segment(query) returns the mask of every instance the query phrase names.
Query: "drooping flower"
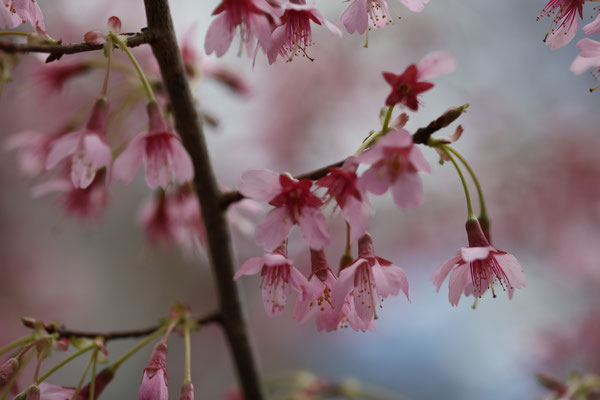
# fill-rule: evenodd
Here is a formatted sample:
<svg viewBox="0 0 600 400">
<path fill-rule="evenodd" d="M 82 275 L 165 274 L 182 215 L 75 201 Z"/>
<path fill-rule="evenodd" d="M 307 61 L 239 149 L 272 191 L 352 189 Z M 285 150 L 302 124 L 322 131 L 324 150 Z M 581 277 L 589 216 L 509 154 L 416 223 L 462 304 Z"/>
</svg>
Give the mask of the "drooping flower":
<svg viewBox="0 0 600 400">
<path fill-rule="evenodd" d="M 167 347 L 165 343 L 159 342 L 155 347 L 148 365 L 144 370 L 143 377 L 139 393 L 139 400 L 168 400 L 168 394 L 166 365 Z"/>
<path fill-rule="evenodd" d="M 358 161 L 353 157 L 346 160 L 341 168 L 329 168 L 329 174 L 317 181 L 316 185 L 322 187 L 327 188 L 327 201 L 334 199 L 342 211 L 351 228 L 351 240 L 358 240 L 358 238 L 365 234 L 368 229 L 369 217 L 374 211 L 366 195 L 358 185 L 358 178 L 356 174 L 356 170 L 358 166 Z"/>
<path fill-rule="evenodd" d="M 2 0 L 0 4 L 0 26 L 4 26 L 8 28 L 13 28 L 23 23 L 30 22 L 34 29 L 38 28 L 43 31 L 45 27 L 43 14 L 36 0 Z"/>
<path fill-rule="evenodd" d="M 542 10 L 538 17 L 538 21 L 541 17 L 554 15 L 552 21 L 544 39 L 546 43 L 551 45 L 553 50 L 560 48 L 568 44 L 576 35 L 578 28 L 578 16 L 583 19 L 583 5 L 586 0 L 550 0 Z"/>
<path fill-rule="evenodd" d="M 412 64 L 401 74 L 397 75 L 390 72 L 382 72 L 386 82 L 392 86 L 392 90 L 386 101 L 386 106 L 392 106 L 396 104 L 401 104 L 417 112 L 419 105 L 418 96 L 422 93 L 429 90 L 435 85 L 424 80 L 436 78 L 435 77 L 452 72 L 456 66 L 456 62 L 448 53 L 442 52 L 434 52 L 424 57 L 418 65 Z"/>
<path fill-rule="evenodd" d="M 273 251 L 282 242 L 286 239 L 293 225 L 298 223 L 304 238 L 311 248 L 320 249 L 329 242 L 330 238 L 327 227 L 327 223 L 320 209 L 322 201 L 310 191 L 313 182 L 306 180 L 297 180 L 286 174 L 279 174 L 266 170 L 250 170 L 242 175 L 242 182 L 239 187 L 241 193 L 245 196 L 263 202 L 267 202 L 276 208 L 268 213 L 258 227 L 255 236 L 256 243 L 263 246 L 267 252 Z"/>
<path fill-rule="evenodd" d="M 342 14 L 340 18 L 340 24 L 343 24 L 347 31 L 351 34 L 355 32 L 362 34 L 369 28 L 383 28 L 393 21 L 388 12 L 388 0 L 353 0 L 348 7 Z"/>
<path fill-rule="evenodd" d="M 415 207 L 420 206 L 423 201 L 423 192 L 419 172 L 430 172 L 430 167 L 418 147 L 413 144 L 411 134 L 403 129 L 390 131 L 371 148 L 356 157 L 362 163 L 372 165 L 359 179 L 360 184 L 365 190 L 381 196 L 390 188 L 395 202 L 400 208 Z"/>
<path fill-rule="evenodd" d="M 287 258 L 287 241 L 284 241 L 273 253 L 265 253 L 263 257 L 254 257 L 249 259 L 239 268 L 234 277 L 235 281 L 243 275 L 253 275 L 260 272 L 262 278 L 262 282 L 261 286 L 262 290 L 263 303 L 265 310 L 269 316 L 275 316 L 281 314 L 285 308 L 287 296 L 286 287 L 288 285 L 295 291 L 301 294 L 309 290 L 309 285 L 307 280 L 293 265 L 293 261 Z"/>
<path fill-rule="evenodd" d="M 245 45 L 248 55 L 252 54 L 258 44 L 266 53 L 270 47 L 272 26 L 280 24 L 279 16 L 267 0 L 223 0 L 211 15 L 219 15 L 210 25 L 207 32 L 205 42 L 205 50 L 208 55 L 214 52 L 219 57 L 225 54 L 229 48 L 238 27 L 240 32 L 241 42 Z"/>
<path fill-rule="evenodd" d="M 160 186 L 165 189 L 174 180 L 177 184 L 181 185 L 191 180 L 194 174 L 192 160 L 183 146 L 179 137 L 167 129 L 159 107 L 157 103 L 152 102 L 147 105 L 147 111 L 149 119 L 149 127 L 148 131 L 137 135 L 115 161 L 113 172 L 114 176 L 126 184 L 132 181 L 142 160 L 144 161 L 145 174 L 146 182 L 150 188 L 155 189 Z"/>
<path fill-rule="evenodd" d="M 434 271 L 431 279 L 438 293 L 443 282 L 452 270 L 449 281 L 449 300 L 452 306 L 457 306 L 462 294 L 481 297 L 489 287 L 495 297 L 494 285 L 498 283 L 502 288 L 508 291 L 509 298 L 512 298 L 515 289 L 526 288 L 527 282 L 523 270 L 516 258 L 510 254 L 499 250 L 490 245 L 483 232 L 479 223 L 476 219 L 469 219 L 466 224 L 469 247 L 462 248 L 457 255 L 446 262 Z"/>
<path fill-rule="evenodd" d="M 63 160 L 70 156 L 70 172 L 73 185 L 77 188 L 85 189 L 91 184 L 100 169 L 107 168 L 110 172 L 110 167 L 112 160 L 112 156 L 110 148 L 105 139 L 105 126 L 108 113 L 108 104 L 105 98 L 100 98 L 95 104 L 85 129 L 61 136 L 52 143 L 51 148 L 46 160 L 46 169 L 53 169 Z"/>
<path fill-rule="evenodd" d="M 346 300 L 351 300 L 358 320 L 354 322 L 358 329 L 367 330 L 374 319 L 378 318 L 376 308 L 381 305 L 381 300 L 391 295 L 398 295 L 401 290 L 409 300 L 409 287 L 407 278 L 403 269 L 394 265 L 389 261 L 375 255 L 372 238 L 369 234 L 365 234 L 359 241 L 359 257 L 349 266 L 343 269 L 340 273 L 332 294 L 332 301 L 334 309 L 341 310 Z M 348 299 L 349 294 L 353 296 Z"/>
<path fill-rule="evenodd" d="M 324 18 L 321 13 L 317 10 L 315 4 L 306 4 L 305 0 L 293 0 L 285 4 L 285 11 L 281 19 L 281 24 L 273 30 L 271 38 L 272 42 L 270 48 L 267 53 L 269 63 L 273 64 L 279 55 L 290 62 L 294 56 L 305 56 L 310 59 L 306 52 L 308 47 L 313 45 L 311 27 L 311 21 L 319 25 L 324 24 L 329 30 L 333 34 L 341 37 L 341 31 L 333 24 Z"/>
</svg>

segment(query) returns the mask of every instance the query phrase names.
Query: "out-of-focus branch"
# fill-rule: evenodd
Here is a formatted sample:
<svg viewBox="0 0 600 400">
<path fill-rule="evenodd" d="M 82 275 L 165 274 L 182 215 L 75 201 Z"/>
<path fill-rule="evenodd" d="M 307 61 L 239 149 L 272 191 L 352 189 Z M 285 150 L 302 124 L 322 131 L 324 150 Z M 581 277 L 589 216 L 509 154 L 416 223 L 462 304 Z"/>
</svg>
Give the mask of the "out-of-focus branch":
<svg viewBox="0 0 600 400">
<path fill-rule="evenodd" d="M 137 338 L 147 336 L 159 329 L 162 325 L 157 325 L 140 329 L 118 331 L 104 332 L 98 332 L 71 330 L 63 326 L 56 326 L 55 324 L 45 323 L 29 318 L 23 318 L 22 321 L 25 326 L 32 329 L 36 329 L 40 325 L 50 334 L 57 333 L 62 338 L 93 338 L 100 337 L 107 341 L 120 339 Z M 221 323 L 221 318 L 220 313 L 214 312 L 204 316 L 192 318 L 199 325 L 205 325 L 213 323 Z"/>
<path fill-rule="evenodd" d="M 7 40 L 0 40 L 0 50 L 9 53 L 28 53 L 32 52 L 45 53 L 51 53 L 45 62 L 51 62 L 59 59 L 62 55 L 93 51 L 103 49 L 104 44 L 89 44 L 85 42 L 66 44 L 38 44 L 18 43 Z M 129 47 L 134 47 L 150 43 L 156 39 L 156 35 L 149 30 L 143 28 L 142 32 L 133 34 L 128 37 L 126 42 Z"/>
<path fill-rule="evenodd" d="M 201 207 L 207 235 L 207 250 L 216 282 L 220 308 L 221 324 L 225 332 L 234 361 L 238 378 L 246 399 L 261 400 L 266 398 L 254 350 L 252 346 L 237 284 L 233 281 L 234 271 L 234 261 L 230 234 L 225 212 L 220 203 L 221 193 L 211 163 L 202 128 L 193 99 L 175 34 L 168 1 L 164 0 L 144 0 L 149 30 L 155 34 L 157 39 L 150 44 L 160 68 L 163 82 L 168 93 L 177 131 L 181 135 L 182 142 L 192 159 L 195 173 L 194 180 L 196 191 Z"/>
<path fill-rule="evenodd" d="M 460 117 L 467 105 L 461 107 L 449 109 L 427 126 L 419 129 L 413 135 L 413 142 L 416 144 L 427 144 L 430 137 L 436 132 L 449 125 Z M 304 179 L 313 180 L 317 180 L 325 176 L 329 173 L 329 169 L 339 167 L 343 164 L 344 160 L 342 160 L 321 168 L 302 174 L 294 177 L 299 180 Z M 226 209 L 231 205 L 244 199 L 244 195 L 238 191 L 230 191 L 222 194 L 220 202 L 222 208 Z"/>
</svg>

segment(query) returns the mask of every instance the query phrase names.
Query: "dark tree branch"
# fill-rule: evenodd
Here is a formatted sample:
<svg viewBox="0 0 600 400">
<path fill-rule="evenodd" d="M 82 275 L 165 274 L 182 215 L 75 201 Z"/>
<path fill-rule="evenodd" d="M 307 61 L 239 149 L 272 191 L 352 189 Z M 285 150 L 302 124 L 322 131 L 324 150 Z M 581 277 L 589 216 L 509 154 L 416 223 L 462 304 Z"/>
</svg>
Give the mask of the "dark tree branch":
<svg viewBox="0 0 600 400">
<path fill-rule="evenodd" d="M 61 338 L 92 338 L 101 337 L 106 341 L 121 339 L 144 337 L 149 335 L 161 327 L 160 325 L 151 326 L 147 328 L 123 331 L 101 332 L 96 332 L 72 330 L 62 326 L 56 326 L 55 324 L 45 323 L 29 318 L 22 318 L 23 325 L 29 328 L 34 329 L 41 325 L 49 334 L 58 333 Z M 194 318 L 194 321 L 199 325 L 206 325 L 212 323 L 221 323 L 221 316 L 217 311 L 208 315 Z"/>
<path fill-rule="evenodd" d="M 435 120 L 430 123 L 427 127 L 419 128 L 413 135 L 413 142 L 416 144 L 427 144 L 431 136 L 436 132 L 449 125 L 460 117 L 467 105 L 457 108 L 451 108 Z M 336 168 L 341 166 L 345 160 L 342 160 L 321 168 L 302 174 L 294 177 L 299 180 L 304 179 L 313 180 L 317 180 L 327 175 L 330 168 Z M 221 207 L 225 210 L 231 205 L 244 199 L 244 195 L 238 191 L 230 191 L 222 194 L 220 201 Z"/>
<path fill-rule="evenodd" d="M 149 29 L 155 34 L 157 39 L 151 43 L 154 55 L 158 62 L 164 84 L 168 92 L 177 130 L 181 137 L 184 146 L 193 160 L 195 174 L 194 181 L 203 216 L 207 234 L 207 249 L 216 282 L 219 301 L 222 326 L 227 337 L 236 368 L 238 378 L 246 399 L 260 400 L 265 399 L 265 392 L 252 346 L 237 284 L 233 280 L 235 266 L 231 244 L 231 239 L 225 213 L 220 204 L 221 193 L 214 174 L 205 140 L 186 75 L 184 66 L 176 38 L 167 0 L 144 0 Z"/>
<path fill-rule="evenodd" d="M 45 62 L 51 62 L 59 59 L 62 55 L 93 51 L 103 49 L 104 44 L 89 44 L 84 42 L 68 44 L 39 44 L 17 43 L 6 40 L 0 40 L 0 50 L 9 53 L 28 53 L 32 52 L 47 53 L 51 53 Z M 150 31 L 145 29 L 140 33 L 132 34 L 127 40 L 128 47 L 134 47 L 149 43 L 155 40 L 155 35 Z"/>
</svg>

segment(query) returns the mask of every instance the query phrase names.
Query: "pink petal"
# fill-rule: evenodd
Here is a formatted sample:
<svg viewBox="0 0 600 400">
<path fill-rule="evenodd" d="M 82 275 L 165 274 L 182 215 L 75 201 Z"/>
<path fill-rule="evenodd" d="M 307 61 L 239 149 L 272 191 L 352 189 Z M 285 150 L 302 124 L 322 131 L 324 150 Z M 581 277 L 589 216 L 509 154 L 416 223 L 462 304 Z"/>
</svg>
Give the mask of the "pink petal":
<svg viewBox="0 0 600 400">
<path fill-rule="evenodd" d="M 410 10 L 414 12 L 422 12 L 424 9 L 424 5 L 428 3 L 430 1 L 428 0 L 398 0 Z"/>
<path fill-rule="evenodd" d="M 509 281 L 511 286 L 515 289 L 519 289 L 527 287 L 527 282 L 526 277 L 522 268 L 519 262 L 513 255 L 507 253 L 505 254 L 499 254 L 493 255 L 501 267 L 504 271 Z"/>
<path fill-rule="evenodd" d="M 240 192 L 245 196 L 260 201 L 268 203 L 270 201 L 281 192 L 281 187 L 279 179 L 279 174 L 268 170 L 249 170 L 242 175 L 242 181 L 239 187 Z"/>
<path fill-rule="evenodd" d="M 350 34 L 354 33 L 354 31 L 358 32 L 359 34 L 363 34 L 366 30 L 368 26 L 367 3 L 368 0 L 354 0 L 342 14 L 340 18 L 340 23 L 342 23 Z"/>
<path fill-rule="evenodd" d="M 22 22 L 21 18 L 16 14 L 11 13 L 8 7 L 0 3 L 0 28 L 13 28 L 19 26 Z"/>
<path fill-rule="evenodd" d="M 237 271 L 234 276 L 234 280 L 238 279 L 243 275 L 254 275 L 260 272 L 264 265 L 264 261 L 263 257 L 252 257 L 247 260 Z"/>
<path fill-rule="evenodd" d="M 324 216 L 319 209 L 304 207 L 301 211 L 298 223 L 301 229 L 303 237 L 310 247 L 316 250 L 320 250 L 329 243 L 330 239 L 327 222 Z"/>
<path fill-rule="evenodd" d="M 413 146 L 409 153 L 408 157 L 413 166 L 416 169 L 421 172 L 431 173 L 431 168 L 429 164 L 425 159 L 421 151 L 417 146 Z"/>
<path fill-rule="evenodd" d="M 446 278 L 452 268 L 462 259 L 459 252 L 458 255 L 445 262 L 441 266 L 436 269 L 430 278 L 436 288 L 436 290 L 438 293 L 440 289 L 443 282 Z"/>
<path fill-rule="evenodd" d="M 563 47 L 569 43 L 575 36 L 577 32 L 578 28 L 578 20 L 575 18 L 571 24 L 564 21 L 559 21 L 558 24 L 559 27 L 551 33 L 546 42 L 552 45 L 552 50 L 556 50 Z"/>
<path fill-rule="evenodd" d="M 591 23 L 588 24 L 583 27 L 583 31 L 587 34 L 593 34 L 600 33 L 600 14 L 598 14 L 597 18 Z"/>
<path fill-rule="evenodd" d="M 285 282 L 281 279 L 274 282 L 263 282 L 262 291 L 263 303 L 266 313 L 270 316 L 276 316 L 280 314 L 284 311 L 286 303 L 287 296 L 285 290 Z"/>
<path fill-rule="evenodd" d="M 369 217 L 374 211 L 370 205 L 360 201 L 353 196 L 349 196 L 346 201 L 342 210 L 344 216 L 351 228 L 351 240 L 356 241 L 367 232 L 369 224 Z"/>
<path fill-rule="evenodd" d="M 405 271 L 400 267 L 393 265 L 382 267 L 378 262 L 372 267 L 372 271 L 377 291 L 380 297 L 385 298 L 391 295 L 397 295 L 401 289 L 409 301 L 409 283 Z"/>
<path fill-rule="evenodd" d="M 354 279 L 357 268 L 361 265 L 366 262 L 364 259 L 358 259 L 355 263 L 343 269 L 339 274 L 339 276 L 332 290 L 332 303 L 333 307 L 336 312 L 340 312 L 344 303 L 346 297 L 354 288 Z"/>
<path fill-rule="evenodd" d="M 145 149 L 145 144 L 147 135 L 143 134 L 140 134 L 133 139 L 125 150 L 118 156 L 113 165 L 113 176 L 126 184 L 129 184 L 135 176 L 143 157 Z"/>
<path fill-rule="evenodd" d="M 570 67 L 570 71 L 577 75 L 579 75 L 591 68 L 595 68 L 600 66 L 600 56 L 594 58 L 590 57 L 585 57 L 577 56 L 573 62 Z"/>
<path fill-rule="evenodd" d="M 446 52 L 433 52 L 424 57 L 418 65 L 418 80 L 428 80 L 433 79 L 441 75 L 449 74 L 456 69 L 456 62 L 450 54 Z"/>
<path fill-rule="evenodd" d="M 372 166 L 366 171 L 362 175 L 359 179 L 359 186 L 365 190 L 372 193 L 377 195 L 381 195 L 385 193 L 389 188 L 390 184 L 389 176 L 385 167 L 382 163 L 377 163 Z"/>
<path fill-rule="evenodd" d="M 577 43 L 576 47 L 581 50 L 580 56 L 586 58 L 593 57 L 595 58 L 600 56 L 600 42 L 588 38 L 584 38 Z"/>
<path fill-rule="evenodd" d="M 255 236 L 255 240 L 257 244 L 262 245 L 267 252 L 273 251 L 286 239 L 293 224 L 285 208 L 275 208 L 267 214 L 257 228 Z"/>
<path fill-rule="evenodd" d="M 139 400 L 168 400 L 168 389 L 167 384 L 166 377 L 162 369 L 158 369 L 158 371 L 150 378 L 147 372 L 144 372 L 142 383 L 140 387 L 139 396 Z"/>
<path fill-rule="evenodd" d="M 469 247 L 465 248 L 463 247 L 460 251 L 461 256 L 464 261 L 468 263 L 475 260 L 484 260 L 488 258 L 490 253 L 493 249 L 492 247 Z"/>
<path fill-rule="evenodd" d="M 405 172 L 399 175 L 396 180 L 391 186 L 391 191 L 395 202 L 398 207 L 402 208 L 417 207 L 423 205 L 423 192 L 421 180 L 418 173 Z"/>
<path fill-rule="evenodd" d="M 451 306 L 457 306 L 459 302 L 461 296 L 464 290 L 468 284 L 472 282 L 470 271 L 469 264 L 460 264 L 453 270 L 449 280 L 449 296 L 448 296 Z"/>
<path fill-rule="evenodd" d="M 235 31 L 234 27 L 231 27 L 227 13 L 223 13 L 212 22 L 207 31 L 205 41 L 205 49 L 207 56 L 214 52 L 215 52 L 216 56 L 220 57 L 224 55 L 230 47 Z"/>
<path fill-rule="evenodd" d="M 75 388 L 70 387 L 66 387 L 45 383 L 47 382 L 43 382 L 39 384 L 40 394 L 41 399 L 46 400 L 70 400 L 75 392 Z"/>
<path fill-rule="evenodd" d="M 178 139 L 174 138 L 171 140 L 172 146 L 173 167 L 175 174 L 175 180 L 180 186 L 192 180 L 194 176 L 194 169 L 193 164 L 191 158 L 186 150 Z"/>
<path fill-rule="evenodd" d="M 413 142 L 412 135 L 407 131 L 403 129 L 398 129 L 389 132 L 379 140 L 379 142 L 374 146 L 393 147 L 402 148 L 412 146 Z"/>
<path fill-rule="evenodd" d="M 82 133 L 80 130 L 79 132 L 75 132 L 64 135 L 58 138 L 52 143 L 50 151 L 46 160 L 46 169 L 51 169 L 57 166 L 61 161 L 67 157 L 72 155 L 77 149 Z"/>
</svg>

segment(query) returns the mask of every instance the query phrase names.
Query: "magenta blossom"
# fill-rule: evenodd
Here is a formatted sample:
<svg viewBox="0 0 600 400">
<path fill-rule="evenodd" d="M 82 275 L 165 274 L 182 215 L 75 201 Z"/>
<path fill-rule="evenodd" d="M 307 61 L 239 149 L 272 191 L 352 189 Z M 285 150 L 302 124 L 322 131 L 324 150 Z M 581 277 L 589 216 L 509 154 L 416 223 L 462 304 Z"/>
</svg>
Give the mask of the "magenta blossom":
<svg viewBox="0 0 600 400">
<path fill-rule="evenodd" d="M 369 216 L 375 212 L 366 195 L 358 185 L 358 178 L 356 174 L 358 163 L 356 159 L 353 157 L 346 160 L 341 168 L 329 168 L 329 174 L 317 181 L 316 185 L 322 187 L 327 188 L 327 201 L 334 199 L 341 209 L 346 220 L 349 224 L 351 228 L 351 240 L 358 240 L 358 238 L 365 234 L 368 229 Z"/>
<path fill-rule="evenodd" d="M 302 294 L 308 291 L 309 285 L 307 280 L 296 268 L 292 266 L 293 261 L 287 258 L 287 241 L 281 244 L 273 253 L 265 253 L 263 257 L 254 257 L 249 259 L 239 268 L 234 277 L 235 281 L 243 275 L 254 275 L 260 272 L 262 277 L 262 294 L 265 310 L 269 316 L 275 316 L 281 314 L 285 308 L 287 295 L 285 286 L 289 284 L 294 291 Z"/>
<path fill-rule="evenodd" d="M 412 135 L 403 129 L 390 131 L 371 148 L 356 157 L 360 162 L 372 165 L 359 179 L 361 186 L 370 192 L 379 195 L 383 194 L 390 188 L 395 202 L 400 208 L 415 207 L 420 206 L 423 202 L 423 192 L 419 172 L 430 172 L 430 167 L 419 149 L 412 143 Z"/>
<path fill-rule="evenodd" d="M 181 143 L 181 139 L 167 129 L 159 107 L 157 103 L 152 102 L 147 105 L 147 111 L 149 119 L 149 131 L 137 135 L 115 161 L 113 174 L 126 185 L 132 181 L 143 158 L 146 182 L 150 188 L 155 189 L 159 186 L 166 189 L 172 180 L 181 185 L 191 180 L 194 174 L 192 161 L 189 155 Z"/>
<path fill-rule="evenodd" d="M 266 53 L 270 47 L 272 26 L 280 24 L 280 20 L 276 12 L 267 0 L 223 0 L 215 10 L 212 15 L 219 15 L 210 25 L 207 32 L 205 42 L 205 50 L 207 54 L 215 53 L 219 58 L 226 53 L 229 48 L 236 30 L 239 26 L 240 36 L 242 41 L 246 46 L 246 50 L 249 56 L 254 52 L 257 38 L 258 44 Z"/>
<path fill-rule="evenodd" d="M 419 106 L 418 96 L 422 93 L 431 89 L 435 85 L 424 80 L 436 78 L 441 75 L 451 73 L 456 67 L 456 62 L 448 53 L 442 52 L 434 52 L 424 57 L 421 61 L 418 66 L 414 64 L 410 65 L 402 74 L 398 75 L 388 72 L 383 72 L 384 79 L 392 86 L 392 91 L 386 100 L 386 105 L 391 106 L 401 104 L 412 110 L 417 111 Z"/>
<path fill-rule="evenodd" d="M 499 250 L 490 245 L 483 232 L 479 223 L 475 218 L 467 221 L 466 226 L 469 246 L 460 250 L 457 255 L 446 262 L 434 271 L 431 279 L 438 293 L 443 282 L 448 275 L 452 271 L 449 281 L 449 300 L 452 306 L 457 306 L 462 294 L 480 297 L 489 287 L 495 298 L 494 284 L 499 283 L 502 288 L 508 291 L 509 298 L 513 297 L 514 289 L 526 288 L 527 282 L 523 270 L 516 258 L 510 254 Z"/>
<path fill-rule="evenodd" d="M 30 22 L 34 29 L 43 31 L 45 28 L 43 14 L 36 0 L 0 0 L 0 27 L 13 28 L 23 23 Z"/>
<path fill-rule="evenodd" d="M 285 11 L 281 19 L 281 24 L 274 29 L 271 36 L 272 42 L 270 48 L 267 52 L 269 63 L 273 64 L 279 55 L 288 61 L 292 60 L 294 56 L 305 56 L 309 58 L 306 52 L 307 48 L 313 44 L 311 29 L 311 21 L 318 25 L 324 24 L 329 30 L 333 34 L 341 37 L 341 31 L 333 24 L 325 19 L 314 4 L 308 4 L 303 0 L 293 0 L 285 5 Z"/>
<path fill-rule="evenodd" d="M 104 132 L 108 111 L 108 104 L 105 98 L 100 98 L 96 103 L 92 111 L 85 129 L 64 135 L 58 138 L 53 142 L 49 153 L 46 160 L 46 169 L 53 169 L 63 160 L 70 156 L 71 176 L 74 187 L 83 189 L 87 188 L 92 182 L 100 169 L 105 168 L 110 171 L 110 167 L 112 160 L 112 154 L 109 146 L 106 141 Z"/>
<path fill-rule="evenodd" d="M 139 393 L 139 400 L 168 400 L 167 374 L 166 369 L 167 346 L 165 343 L 159 342 L 155 347 L 148 365 L 144 370 L 143 377 Z"/>
<path fill-rule="evenodd" d="M 576 35 L 578 28 L 578 16 L 583 19 L 583 5 L 586 0 L 550 0 L 540 13 L 538 19 L 544 16 L 549 16 L 554 13 L 555 14 L 553 18 L 545 38 L 543 39 L 546 43 L 551 45 L 553 50 L 560 48 L 568 44 Z"/>
<path fill-rule="evenodd" d="M 267 202 L 276 208 L 267 214 L 257 229 L 255 237 L 256 243 L 263 246 L 267 252 L 273 251 L 278 245 L 286 239 L 293 225 L 298 223 L 304 238 L 311 248 L 319 249 L 328 244 L 330 239 L 325 218 L 320 210 L 322 201 L 310 191 L 312 184 L 310 180 L 297 180 L 286 174 L 280 175 L 268 170 L 252 170 L 242 174 L 242 182 L 239 188 L 241 193 L 245 196 L 263 202 Z"/>
<path fill-rule="evenodd" d="M 409 287 L 407 278 L 403 269 L 394 265 L 389 261 L 375 255 L 372 238 L 369 234 L 365 234 L 359 241 L 359 257 L 350 265 L 341 271 L 332 294 L 332 302 L 334 309 L 341 310 L 348 296 L 352 294 L 353 305 L 359 320 L 355 322 L 362 331 L 368 329 L 372 321 L 378 318 L 375 309 L 381 305 L 381 300 L 391 295 L 397 295 L 401 290 L 409 299 Z"/>
</svg>

